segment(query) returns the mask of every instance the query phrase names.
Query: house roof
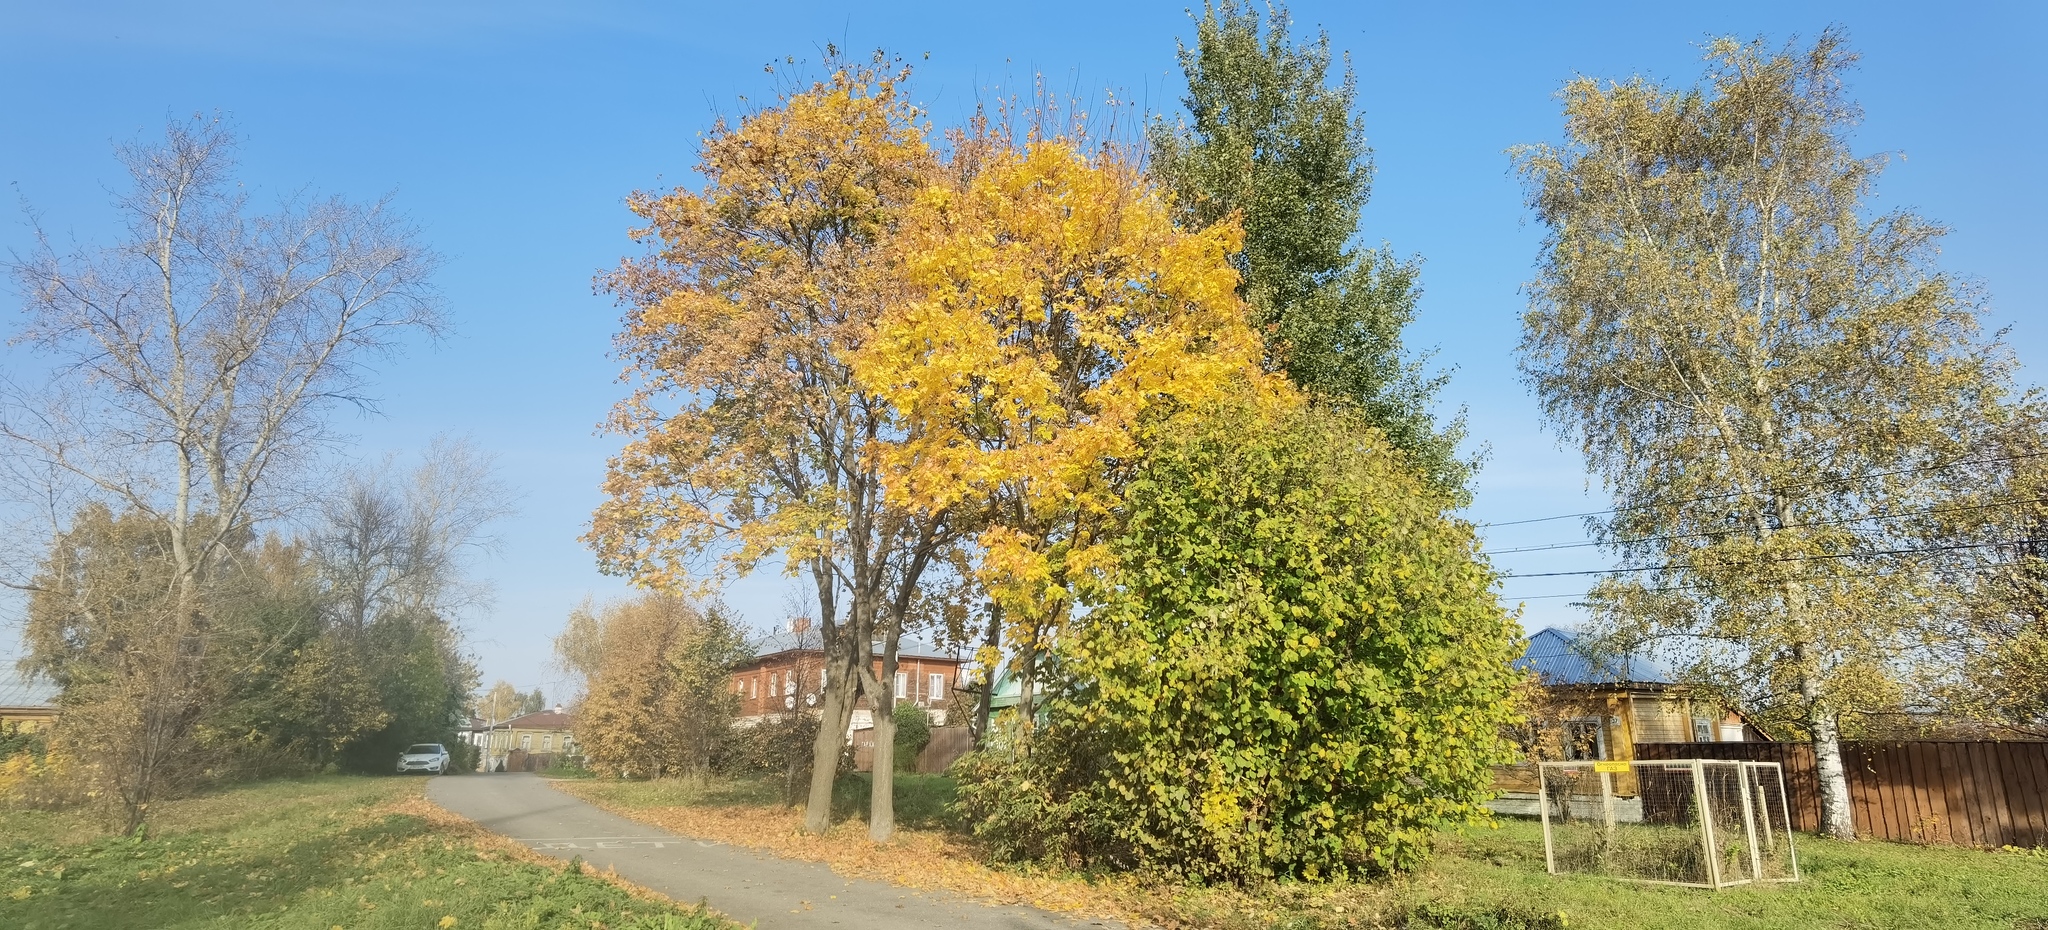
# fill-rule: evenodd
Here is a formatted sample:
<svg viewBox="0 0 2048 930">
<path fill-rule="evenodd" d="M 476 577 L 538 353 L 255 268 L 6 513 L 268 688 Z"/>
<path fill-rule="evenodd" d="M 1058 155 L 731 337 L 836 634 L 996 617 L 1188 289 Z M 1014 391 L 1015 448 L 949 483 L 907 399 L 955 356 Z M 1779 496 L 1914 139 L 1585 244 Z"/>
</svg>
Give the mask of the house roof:
<svg viewBox="0 0 2048 930">
<path fill-rule="evenodd" d="M 754 642 L 754 660 L 784 653 L 798 651 L 818 652 L 822 649 L 820 638 L 814 630 L 799 634 L 785 629 L 765 633 Z M 899 658 L 920 658 L 958 661 L 962 659 L 962 650 L 942 647 L 927 640 L 905 635 L 899 640 L 898 653 Z M 881 643 L 874 643 L 871 653 L 878 657 L 881 653 Z"/>
<path fill-rule="evenodd" d="M 0 707 L 31 708 L 54 708 L 59 695 L 59 689 L 53 684 L 39 678 L 33 679 L 21 674 L 11 667 L 0 666 Z"/>
<path fill-rule="evenodd" d="M 1597 656 L 1580 642 L 1575 632 L 1552 627 L 1533 634 L 1522 657 L 1512 664 L 1516 669 L 1536 671 L 1548 685 L 1649 684 L 1671 684 L 1673 679 L 1668 670 L 1650 659 L 1635 655 Z"/>
<path fill-rule="evenodd" d="M 568 714 L 557 709 L 546 709 L 541 711 L 520 715 L 497 725 L 499 728 L 545 730 L 568 730 L 573 728 L 573 718 Z"/>
</svg>

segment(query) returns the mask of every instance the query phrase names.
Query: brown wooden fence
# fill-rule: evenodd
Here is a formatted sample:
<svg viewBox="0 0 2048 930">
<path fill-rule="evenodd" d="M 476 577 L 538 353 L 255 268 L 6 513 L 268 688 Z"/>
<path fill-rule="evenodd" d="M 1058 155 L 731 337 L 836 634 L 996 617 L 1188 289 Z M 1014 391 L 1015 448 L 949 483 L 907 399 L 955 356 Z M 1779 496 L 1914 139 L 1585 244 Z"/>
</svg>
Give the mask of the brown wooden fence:
<svg viewBox="0 0 2048 930">
<path fill-rule="evenodd" d="M 2017 846 L 2026 848 L 2048 846 L 2048 742 L 1932 741 L 1849 741 L 1842 743 L 1854 824 L 1862 837 L 1897 841 L 1983 847 Z M 1776 762 L 1784 767 L 1794 828 L 1817 832 L 1821 823 L 1818 789 L 1810 743 L 1647 743 L 1634 746 L 1638 760 L 1700 758 Z"/>
</svg>

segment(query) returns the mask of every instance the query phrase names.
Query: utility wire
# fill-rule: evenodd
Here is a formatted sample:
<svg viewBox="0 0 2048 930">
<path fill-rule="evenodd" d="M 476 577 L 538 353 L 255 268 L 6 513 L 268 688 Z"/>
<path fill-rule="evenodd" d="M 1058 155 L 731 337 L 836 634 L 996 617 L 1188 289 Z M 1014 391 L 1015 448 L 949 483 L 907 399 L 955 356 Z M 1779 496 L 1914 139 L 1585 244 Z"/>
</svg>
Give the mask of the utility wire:
<svg viewBox="0 0 2048 930">
<path fill-rule="evenodd" d="M 1564 543 L 1542 544 L 1495 550 L 1482 550 L 1481 555 L 1501 555 L 1604 546 L 1621 546 L 1656 541 L 1727 536 L 1749 532 L 1741 529 L 1645 536 L 1618 540 L 1609 543 L 1587 540 Z M 1787 525 L 1778 529 L 1785 530 L 1893 519 L 1934 514 L 1959 513 L 2005 506 L 2018 506 L 2036 503 L 2048 503 L 2048 497 L 2005 501 L 1951 508 L 1929 508 L 1918 510 L 1876 514 Z"/>
<path fill-rule="evenodd" d="M 1876 577 L 1894 574 L 1893 570 L 1877 570 L 1846 575 L 1809 575 L 1786 580 L 1797 582 L 1832 581 Z M 1697 582 L 1688 584 L 1642 589 L 1654 593 L 1665 593 L 1727 586 L 1722 582 Z M 1590 596 L 1590 591 L 1501 598 L 1510 601 L 1542 600 L 1564 598 L 1580 598 Z M 1974 573 L 2015 566 L 2017 562 L 2001 562 L 1988 565 L 1980 565 L 1966 570 Z"/>
<path fill-rule="evenodd" d="M 1779 487 L 1768 490 L 1786 491 L 1818 486 L 1858 482 L 1876 478 L 1943 470 L 1970 465 L 1991 464 L 2048 456 L 2048 450 L 1987 459 L 1959 460 L 1934 465 L 1869 473 L 1841 478 L 1824 479 Z M 1669 506 L 1755 494 L 1763 491 L 1737 490 L 1676 500 L 1628 506 L 1603 510 L 1524 519 L 1475 524 L 1480 527 L 1497 527 L 1523 525 L 1568 519 L 1592 517 L 1662 506 Z"/>
<path fill-rule="evenodd" d="M 1709 567 L 1717 569 L 1795 562 L 1917 554 L 2011 545 L 2022 545 L 2043 542 L 2039 537 L 2024 539 L 1925 547 L 1917 547 L 1842 553 L 1826 553 L 1814 555 L 1786 556 L 1768 559 L 1718 563 Z M 1612 569 L 1515 574 L 1506 574 L 1504 578 L 1528 578 L 1602 575 L 1677 570 L 1677 566 L 1662 565 L 1658 566 L 1628 566 Z"/>
</svg>

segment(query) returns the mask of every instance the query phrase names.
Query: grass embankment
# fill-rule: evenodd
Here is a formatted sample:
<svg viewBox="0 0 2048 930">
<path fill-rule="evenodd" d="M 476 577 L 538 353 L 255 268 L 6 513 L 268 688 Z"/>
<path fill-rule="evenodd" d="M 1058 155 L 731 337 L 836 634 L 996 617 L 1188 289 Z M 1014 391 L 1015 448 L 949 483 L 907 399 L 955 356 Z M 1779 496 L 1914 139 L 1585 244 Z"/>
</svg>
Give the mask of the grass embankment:
<svg viewBox="0 0 2048 930">
<path fill-rule="evenodd" d="M 160 806 L 147 839 L 113 837 L 101 818 L 82 812 L 0 811 L 0 926 L 14 930 L 228 928 L 408 928 L 479 928 L 483 930 L 590 930 L 721 930 L 733 924 L 541 859 L 423 801 L 424 779 L 336 777 L 255 783 Z"/>
<path fill-rule="evenodd" d="M 1870 842 L 1849 844 L 1799 837 L 1803 883 L 1708 890 L 1635 884 L 1588 876 L 1549 876 L 1544 870 L 1540 829 L 1530 821 L 1506 820 L 1500 828 L 1443 835 L 1429 864 L 1413 875 L 1377 882 L 1274 886 L 1256 891 L 1183 888 L 982 865 L 950 813 L 952 782 L 940 776 L 899 776 L 897 806 L 902 829 L 890 853 L 876 856 L 863 824 L 868 781 L 862 776 L 841 780 L 834 804 L 835 827 L 824 838 L 800 835 L 800 811 L 779 806 L 774 788 L 764 783 L 715 779 L 650 782 L 582 781 L 561 786 L 611 810 L 688 835 L 766 849 L 790 857 L 826 862 L 843 874 L 881 879 L 912 887 L 951 890 L 988 899 L 1172 927 L 1247 930 L 1254 928 L 1397 927 L 1491 930 L 1567 927 L 1693 930 L 1740 928 L 1775 930 L 1910 928 L 1914 930 L 2048 930 L 2048 855 L 1967 850 Z"/>
</svg>

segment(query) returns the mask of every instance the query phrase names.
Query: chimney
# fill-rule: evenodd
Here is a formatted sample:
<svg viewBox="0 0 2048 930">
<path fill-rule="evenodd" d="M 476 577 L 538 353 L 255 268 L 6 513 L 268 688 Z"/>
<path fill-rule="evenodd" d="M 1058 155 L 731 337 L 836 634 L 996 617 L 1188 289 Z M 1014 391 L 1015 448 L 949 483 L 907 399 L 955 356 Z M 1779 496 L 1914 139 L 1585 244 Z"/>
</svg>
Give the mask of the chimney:
<svg viewBox="0 0 2048 930">
<path fill-rule="evenodd" d="M 799 635 L 808 632 L 811 627 L 811 619 L 807 616 L 794 617 L 790 622 L 790 628 L 792 632 Z"/>
</svg>

